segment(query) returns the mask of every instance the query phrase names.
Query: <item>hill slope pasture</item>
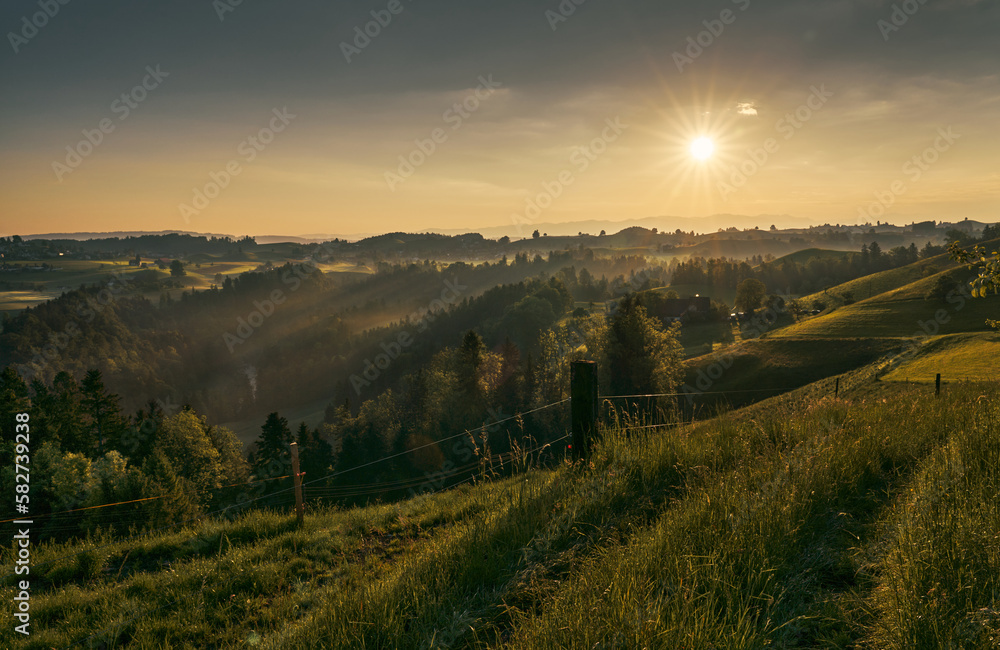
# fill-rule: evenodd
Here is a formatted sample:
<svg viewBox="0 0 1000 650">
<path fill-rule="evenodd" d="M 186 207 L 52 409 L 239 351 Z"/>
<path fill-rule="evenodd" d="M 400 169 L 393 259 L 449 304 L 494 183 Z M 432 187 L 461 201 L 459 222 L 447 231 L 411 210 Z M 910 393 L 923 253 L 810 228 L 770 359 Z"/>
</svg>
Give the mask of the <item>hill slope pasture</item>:
<svg viewBox="0 0 1000 650">
<path fill-rule="evenodd" d="M 959 264 L 949 259 L 948 254 L 943 254 L 900 267 L 867 275 L 829 288 L 825 290 L 804 296 L 801 300 L 810 305 L 815 301 L 825 302 L 829 305 L 843 305 L 843 294 L 851 294 L 857 301 L 876 297 L 880 294 L 905 286 L 939 272 L 956 268 Z"/>
<path fill-rule="evenodd" d="M 43 648 L 76 644 L 148 647 L 398 647 L 402 648 L 785 647 L 873 648 L 994 647 L 1000 631 L 1000 509 L 994 496 L 1000 486 L 1000 391 L 995 383 L 949 387 L 939 399 L 929 398 L 928 387 L 863 380 L 837 398 L 807 399 L 808 389 L 677 430 L 606 430 L 588 465 L 538 469 L 396 504 L 344 510 L 312 506 L 301 530 L 285 512 L 255 512 L 226 521 L 206 521 L 125 541 L 93 540 L 38 547 L 32 574 L 33 636 L 15 640 L 9 607 L 0 614 L 0 635 L 8 647 Z M 16 590 L 8 577 L 2 595 L 11 603 Z M 11 567 L 10 548 L 3 548 L 3 564 Z"/>
<path fill-rule="evenodd" d="M 925 344 L 920 350 L 920 354 L 907 358 L 882 377 L 887 381 L 904 381 L 933 382 L 938 373 L 942 374 L 943 381 L 967 380 L 995 377 L 998 373 L 998 362 L 1000 362 L 1000 333 L 979 333 L 977 334 L 959 334 L 938 337 Z"/>
</svg>

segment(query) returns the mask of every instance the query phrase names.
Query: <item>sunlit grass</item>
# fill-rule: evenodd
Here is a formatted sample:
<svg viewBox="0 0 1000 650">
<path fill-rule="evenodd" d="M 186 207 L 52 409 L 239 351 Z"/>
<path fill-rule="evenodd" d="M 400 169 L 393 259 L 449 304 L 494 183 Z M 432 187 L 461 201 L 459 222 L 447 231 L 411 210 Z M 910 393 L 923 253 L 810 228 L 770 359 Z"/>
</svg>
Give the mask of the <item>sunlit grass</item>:
<svg viewBox="0 0 1000 650">
<path fill-rule="evenodd" d="M 996 374 L 1000 360 L 1000 333 L 981 333 L 979 334 L 959 334 L 939 338 L 926 344 L 919 355 L 901 364 L 882 378 L 887 381 L 905 381 L 934 382 L 937 374 L 941 373 L 945 382 L 990 377 Z"/>
<path fill-rule="evenodd" d="M 851 647 L 866 643 L 875 648 L 994 647 L 1000 618 L 1000 514 L 995 499 L 1000 471 L 1000 395 L 995 385 L 952 386 L 937 400 L 927 387 L 895 385 L 890 398 L 853 390 L 854 398 L 813 400 L 804 406 L 781 399 L 682 429 L 607 430 L 587 467 L 566 465 L 391 505 L 310 512 L 301 531 L 287 513 L 260 512 L 127 542 L 104 539 L 34 549 L 37 564 L 74 552 L 79 554 L 33 571 L 33 637 L 27 647 L 60 647 L 99 632 L 100 642 L 141 647 L 494 647 L 527 648 L 662 647 L 666 648 Z M 10 639 L 13 621 L 8 608 L 0 616 L 0 643 Z M 8 582 L 1 596 L 10 603 L 14 591 Z"/>
</svg>

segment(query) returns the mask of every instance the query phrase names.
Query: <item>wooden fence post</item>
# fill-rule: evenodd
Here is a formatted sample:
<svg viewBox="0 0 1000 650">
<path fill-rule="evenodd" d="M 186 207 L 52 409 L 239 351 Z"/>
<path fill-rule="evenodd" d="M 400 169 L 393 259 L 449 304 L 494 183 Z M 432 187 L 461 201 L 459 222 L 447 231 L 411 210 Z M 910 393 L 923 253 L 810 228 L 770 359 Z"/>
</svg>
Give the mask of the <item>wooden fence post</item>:
<svg viewBox="0 0 1000 650">
<path fill-rule="evenodd" d="M 839 397 L 839 387 L 840 381 L 839 376 L 837 379 L 836 377 L 835 390 L 835 398 Z"/>
<path fill-rule="evenodd" d="M 588 361 L 572 362 L 571 369 L 571 410 L 572 432 L 572 448 L 574 461 L 581 459 L 588 459 L 590 451 L 591 439 L 596 429 L 598 410 L 598 386 L 596 374 L 596 363 Z"/>
<path fill-rule="evenodd" d="M 938 396 L 940 395 L 941 381 L 941 375 L 939 372 L 936 376 L 936 386 L 935 395 Z"/>
<path fill-rule="evenodd" d="M 295 494 L 297 520 L 299 527 L 304 523 L 304 511 L 298 448 L 296 441 L 290 444 L 292 464 L 292 469 Z"/>
</svg>

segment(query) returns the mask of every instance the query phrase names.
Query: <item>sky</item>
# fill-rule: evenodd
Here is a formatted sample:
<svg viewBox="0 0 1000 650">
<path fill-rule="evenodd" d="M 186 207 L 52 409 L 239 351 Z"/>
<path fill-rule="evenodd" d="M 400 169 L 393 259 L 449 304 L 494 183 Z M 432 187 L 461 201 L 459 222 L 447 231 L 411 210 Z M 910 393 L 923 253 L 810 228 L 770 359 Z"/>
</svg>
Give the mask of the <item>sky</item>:
<svg viewBox="0 0 1000 650">
<path fill-rule="evenodd" d="M 0 8 L 0 88 L 0 234 L 161 229 L 240 234 L 343 234 L 510 225 L 527 235 L 535 223 L 662 216 L 787 215 L 801 224 L 975 220 L 1000 221 L 1000 3 L 996 0 L 860 0 L 657 2 L 650 0 L 452 0 L 394 0 L 278 3 L 241 0 L 124 1 L 6 0 Z"/>
</svg>

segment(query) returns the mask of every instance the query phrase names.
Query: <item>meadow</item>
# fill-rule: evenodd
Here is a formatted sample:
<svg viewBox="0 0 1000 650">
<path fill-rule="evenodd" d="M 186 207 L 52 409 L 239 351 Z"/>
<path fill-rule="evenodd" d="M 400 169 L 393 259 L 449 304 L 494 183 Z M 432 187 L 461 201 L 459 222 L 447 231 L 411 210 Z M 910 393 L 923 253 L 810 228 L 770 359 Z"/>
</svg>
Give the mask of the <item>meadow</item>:
<svg viewBox="0 0 1000 650">
<path fill-rule="evenodd" d="M 670 429 L 639 429 L 623 423 L 605 429 L 589 463 L 534 470 L 532 455 L 522 456 L 517 474 L 399 503 L 344 509 L 312 505 L 301 530 L 286 511 L 255 511 L 227 521 L 207 520 L 122 541 L 95 535 L 82 542 L 46 544 L 36 550 L 32 598 L 34 633 L 28 642 L 13 639 L 10 611 L 0 614 L 5 645 L 29 648 L 108 644 L 150 648 L 188 647 L 553 648 L 579 647 L 750 648 L 765 647 L 1000 648 L 1000 510 L 995 499 L 1000 477 L 1000 393 L 996 384 L 950 385 L 937 400 L 929 387 L 876 381 L 863 373 L 847 377 L 840 398 L 817 398 L 810 387 L 699 423 Z M 2 589 L 6 601 L 15 595 L 9 578 Z"/>
</svg>

